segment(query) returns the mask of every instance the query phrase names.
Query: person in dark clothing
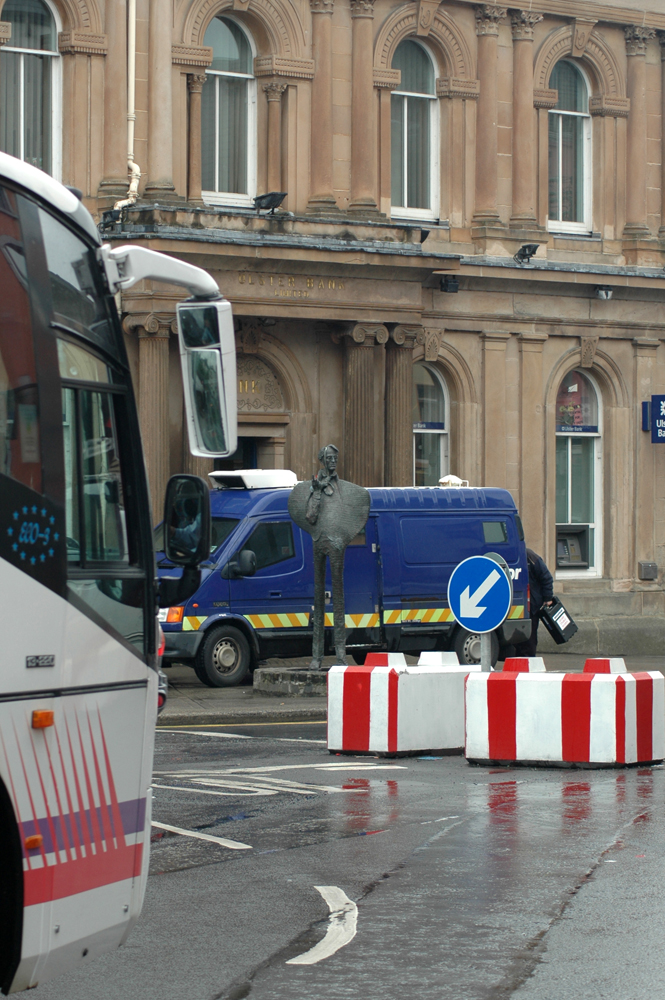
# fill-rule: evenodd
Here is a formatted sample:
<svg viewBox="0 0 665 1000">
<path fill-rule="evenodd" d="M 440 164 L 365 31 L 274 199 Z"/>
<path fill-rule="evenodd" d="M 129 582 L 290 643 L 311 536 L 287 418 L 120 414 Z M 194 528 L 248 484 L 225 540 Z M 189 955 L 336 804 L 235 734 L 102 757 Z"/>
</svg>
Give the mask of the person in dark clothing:
<svg viewBox="0 0 665 1000">
<path fill-rule="evenodd" d="M 528 575 L 530 590 L 530 600 L 531 634 L 529 639 L 515 647 L 515 656 L 521 656 L 532 657 L 536 655 L 537 645 L 537 634 L 539 622 L 539 611 L 544 604 L 551 605 L 553 596 L 553 578 L 543 559 L 532 550 L 527 548 Z"/>
</svg>

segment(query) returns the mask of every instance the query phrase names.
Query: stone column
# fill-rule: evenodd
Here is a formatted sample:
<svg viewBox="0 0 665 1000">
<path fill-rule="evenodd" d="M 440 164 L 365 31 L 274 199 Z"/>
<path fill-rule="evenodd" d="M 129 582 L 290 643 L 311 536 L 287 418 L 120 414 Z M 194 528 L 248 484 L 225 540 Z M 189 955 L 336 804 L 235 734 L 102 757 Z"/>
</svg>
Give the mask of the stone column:
<svg viewBox="0 0 665 1000">
<path fill-rule="evenodd" d="M 659 449 L 651 443 L 651 435 L 641 431 L 641 403 L 650 399 L 652 393 L 662 391 L 655 383 L 659 380 L 657 374 L 657 354 L 660 342 L 653 338 L 633 338 L 635 374 L 634 398 L 636 403 L 635 416 L 635 471 L 633 507 L 634 543 L 633 564 L 628 569 L 628 577 L 637 579 L 637 561 L 657 561 L 656 542 L 658 498 L 657 493 L 657 469 L 656 456 Z"/>
<path fill-rule="evenodd" d="M 543 15 L 531 11 L 519 10 L 511 13 L 513 45 L 513 97 L 512 176 L 512 211 L 510 225 L 515 228 L 531 228 L 536 225 L 535 202 L 535 113 L 533 105 L 533 51 L 534 25 L 543 19 Z"/>
<path fill-rule="evenodd" d="M 137 399 L 143 446 L 150 492 L 153 523 L 158 523 L 162 518 L 165 486 L 170 474 L 169 421 L 169 340 L 175 321 L 170 317 L 152 313 L 146 316 L 127 316 L 123 323 L 126 332 L 137 331 L 139 344 L 139 370 Z"/>
<path fill-rule="evenodd" d="M 493 332 L 482 335 L 483 349 L 483 399 L 482 403 L 483 425 L 483 486 L 506 488 L 507 482 L 506 410 L 506 349 L 511 337 L 510 333 Z"/>
<path fill-rule="evenodd" d="M 315 67 L 312 84 L 310 137 L 311 153 L 310 196 L 307 211 L 316 214 L 326 214 L 339 211 L 333 192 L 333 147 L 332 143 L 333 129 L 332 110 L 333 102 L 332 51 L 332 24 L 333 0 L 310 0 L 312 19 L 312 51 Z"/>
<path fill-rule="evenodd" d="M 281 191 L 281 101 L 282 95 L 286 89 L 286 84 L 275 81 L 263 85 L 263 89 L 266 95 L 268 104 L 268 148 L 267 181 L 268 192 Z"/>
<path fill-rule="evenodd" d="M 661 154 L 661 222 L 659 232 L 660 239 L 665 239 L 665 127 L 662 131 Z M 665 123 L 665 32 L 659 32 L 659 38 L 661 49 L 661 65 L 662 69 L 661 78 L 661 121 Z"/>
<path fill-rule="evenodd" d="M 188 161 L 188 199 L 190 203 L 202 205 L 202 143 L 201 96 L 203 87 L 206 81 L 206 74 L 193 74 L 187 76 L 187 82 L 189 94 L 189 138 Z"/>
<path fill-rule="evenodd" d="M 378 213 L 375 195 L 376 126 L 375 117 L 375 100 L 373 80 L 373 12 L 374 0 L 351 0 L 352 34 L 352 113 L 351 136 L 351 198 L 349 208 L 351 212 L 374 215 Z"/>
<path fill-rule="evenodd" d="M 385 486 L 400 487 L 413 485 L 413 387 L 412 362 L 414 344 L 424 342 L 424 332 L 421 327 L 396 326 L 392 331 L 386 347 L 385 402 Z"/>
<path fill-rule="evenodd" d="M 498 148 L 497 126 L 498 110 L 498 41 L 499 23 L 506 15 L 506 8 L 489 5 L 484 5 L 476 8 L 476 27 L 478 38 L 478 76 L 480 88 L 476 124 L 476 174 L 474 224 L 479 225 L 500 225 L 500 220 L 497 208 L 497 170 Z"/>
<path fill-rule="evenodd" d="M 126 0 L 107 0 L 105 7 L 105 31 L 107 36 L 108 54 L 104 62 L 104 173 L 98 193 L 98 197 L 115 201 L 125 197 L 128 189 L 127 149 L 127 75 Z"/>
<path fill-rule="evenodd" d="M 146 197 L 157 200 L 172 200 L 175 195 L 173 180 L 172 68 L 173 0 L 150 0 L 149 11 L 148 107 L 148 179 L 145 190 Z"/>
<path fill-rule="evenodd" d="M 529 332 L 519 335 L 520 359 L 520 485 L 519 504 L 528 546 L 539 552 L 544 552 L 546 547 L 545 497 L 545 449 L 543 445 L 545 432 L 543 372 L 543 349 L 549 335 Z"/>
<path fill-rule="evenodd" d="M 345 413 L 344 478 L 363 486 L 378 485 L 372 481 L 375 462 L 374 447 L 374 348 L 376 344 L 385 344 L 389 337 L 387 328 L 382 325 L 356 325 L 345 338 Z"/>
<path fill-rule="evenodd" d="M 627 61 L 627 95 L 630 100 L 627 143 L 628 153 L 626 197 L 626 224 L 624 230 L 624 238 L 641 238 L 648 237 L 646 180 L 647 146 L 646 69 L 646 49 L 647 41 L 656 36 L 653 29 L 636 26 L 627 26 L 625 30 Z"/>
</svg>

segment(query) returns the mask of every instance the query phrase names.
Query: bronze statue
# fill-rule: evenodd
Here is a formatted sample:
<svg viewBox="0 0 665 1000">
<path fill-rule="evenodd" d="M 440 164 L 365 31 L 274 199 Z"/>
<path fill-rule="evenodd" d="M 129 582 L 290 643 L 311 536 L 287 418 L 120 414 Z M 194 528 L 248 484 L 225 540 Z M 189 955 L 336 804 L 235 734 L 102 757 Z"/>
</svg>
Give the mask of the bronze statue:
<svg viewBox="0 0 665 1000">
<path fill-rule="evenodd" d="M 325 604 L 325 580 L 326 556 L 330 559 L 332 583 L 332 597 L 334 621 L 334 640 L 337 664 L 346 665 L 345 618 L 343 570 L 346 545 L 365 527 L 370 507 L 370 495 L 366 489 L 355 484 L 339 479 L 336 473 L 338 450 L 333 444 L 321 448 L 318 457 L 323 467 L 311 481 L 298 483 L 292 490 L 288 504 L 289 513 L 298 526 L 312 535 L 314 555 L 314 592 L 312 669 L 320 669 L 324 652 Z"/>
</svg>

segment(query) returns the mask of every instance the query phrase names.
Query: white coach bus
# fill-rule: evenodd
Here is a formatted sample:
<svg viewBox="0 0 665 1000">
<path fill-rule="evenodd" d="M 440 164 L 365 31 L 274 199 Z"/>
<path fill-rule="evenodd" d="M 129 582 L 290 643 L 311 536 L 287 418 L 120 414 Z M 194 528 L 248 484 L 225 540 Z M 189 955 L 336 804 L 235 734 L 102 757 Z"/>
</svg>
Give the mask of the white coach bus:
<svg viewBox="0 0 665 1000">
<path fill-rule="evenodd" d="M 200 562 L 211 552 L 208 486 L 195 476 L 175 476 L 169 482 L 164 506 L 169 559 L 184 567 L 182 577 L 156 584 L 149 499 L 135 400 L 113 294 L 145 277 L 183 286 L 193 296 L 178 306 L 179 336 L 191 452 L 222 457 L 236 448 L 236 376 L 231 307 L 206 271 L 142 248 L 101 246 L 94 221 L 75 193 L 29 165 L 0 153 L 0 803 L 0 989 L 6 994 L 30 988 L 122 944 L 140 912 L 147 878 L 151 814 L 150 791 L 158 680 L 158 607 L 178 604 L 197 588 Z"/>
</svg>

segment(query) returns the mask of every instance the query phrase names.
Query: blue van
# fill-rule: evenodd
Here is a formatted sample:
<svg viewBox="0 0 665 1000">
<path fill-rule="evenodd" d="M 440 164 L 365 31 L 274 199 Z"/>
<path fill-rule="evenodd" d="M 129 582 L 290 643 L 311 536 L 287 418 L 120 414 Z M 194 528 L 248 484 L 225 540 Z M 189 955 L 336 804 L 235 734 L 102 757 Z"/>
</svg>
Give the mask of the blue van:
<svg viewBox="0 0 665 1000">
<path fill-rule="evenodd" d="M 500 488 L 370 488 L 371 508 L 366 528 L 346 549 L 344 581 L 348 655 L 361 664 L 369 651 L 384 650 L 417 654 L 424 650 L 455 650 L 464 664 L 480 661 L 480 638 L 456 624 L 446 600 L 448 581 L 453 568 L 468 556 L 493 552 L 506 559 L 513 582 L 513 604 L 504 625 L 493 633 L 492 652 L 495 663 L 507 647 L 527 639 L 530 632 L 527 560 L 521 522 L 511 495 Z M 311 656 L 312 641 L 313 569 L 312 540 L 288 517 L 287 500 L 296 475 L 285 470 L 212 473 L 211 503 L 213 530 L 211 557 L 203 567 L 200 588 L 185 604 L 159 612 L 166 640 L 164 660 L 192 665 L 199 679 L 208 686 L 238 685 L 263 659 Z M 157 554 L 159 575 L 176 575 L 160 550 Z M 161 526 L 156 529 L 156 549 L 162 550 Z M 328 628 L 326 647 L 332 653 L 332 627 Z M 332 626 L 332 603 L 325 624 Z M 328 575 L 326 600 L 332 599 Z"/>
</svg>

